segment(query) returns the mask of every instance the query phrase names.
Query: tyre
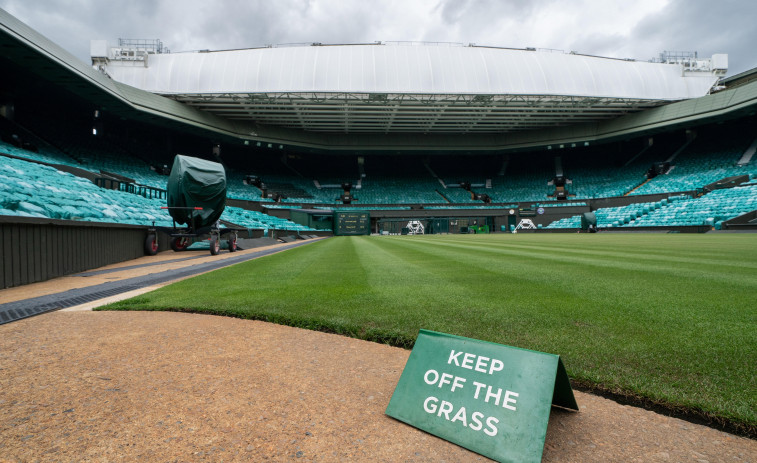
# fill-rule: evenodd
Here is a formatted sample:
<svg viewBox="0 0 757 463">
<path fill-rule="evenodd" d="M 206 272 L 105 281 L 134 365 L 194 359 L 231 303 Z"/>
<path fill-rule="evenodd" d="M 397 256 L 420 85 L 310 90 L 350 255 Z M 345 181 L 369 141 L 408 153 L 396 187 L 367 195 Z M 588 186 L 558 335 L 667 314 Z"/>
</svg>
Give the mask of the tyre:
<svg viewBox="0 0 757 463">
<path fill-rule="evenodd" d="M 235 236 L 233 236 L 228 240 L 229 252 L 233 252 L 237 251 L 237 237 Z"/>
<path fill-rule="evenodd" d="M 158 251 L 158 240 L 156 234 L 148 234 L 145 240 L 144 246 L 145 254 L 148 255 L 156 255 Z"/>
<path fill-rule="evenodd" d="M 178 252 L 186 250 L 189 245 L 189 238 L 183 237 L 172 237 L 170 241 L 170 246 L 173 251 Z"/>
<path fill-rule="evenodd" d="M 218 255 L 220 251 L 220 241 L 218 236 L 216 235 L 212 235 L 210 239 L 210 251 L 211 255 Z"/>
</svg>

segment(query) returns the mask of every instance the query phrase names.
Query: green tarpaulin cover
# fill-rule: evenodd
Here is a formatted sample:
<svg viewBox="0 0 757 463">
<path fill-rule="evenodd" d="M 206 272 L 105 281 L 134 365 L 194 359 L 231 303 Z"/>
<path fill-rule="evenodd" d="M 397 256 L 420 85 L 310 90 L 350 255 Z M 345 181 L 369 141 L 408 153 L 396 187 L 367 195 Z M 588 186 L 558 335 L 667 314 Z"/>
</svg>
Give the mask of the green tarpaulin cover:
<svg viewBox="0 0 757 463">
<path fill-rule="evenodd" d="M 184 224 L 198 228 L 210 226 L 219 219 L 225 208 L 226 192 L 226 176 L 223 166 L 218 163 L 188 156 L 176 155 L 167 185 L 167 202 L 171 217 L 179 224 Z M 176 209 L 175 208 L 200 207 L 203 210 Z"/>
</svg>

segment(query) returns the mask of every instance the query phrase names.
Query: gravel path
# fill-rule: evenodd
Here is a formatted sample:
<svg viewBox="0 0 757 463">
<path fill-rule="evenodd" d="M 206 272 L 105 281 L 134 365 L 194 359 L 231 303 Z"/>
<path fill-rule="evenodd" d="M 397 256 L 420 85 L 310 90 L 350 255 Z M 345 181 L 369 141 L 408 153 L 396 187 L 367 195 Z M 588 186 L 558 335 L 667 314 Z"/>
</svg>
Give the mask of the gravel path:
<svg viewBox="0 0 757 463">
<path fill-rule="evenodd" d="M 0 461 L 365 461 L 452 462 L 489 460 L 385 416 L 384 412 L 410 351 L 338 336 L 259 322 L 212 316 L 179 313 L 59 311 L 0 326 Z M 544 462 L 757 462 L 757 442 L 583 393 L 575 392 L 581 411 L 577 413 L 552 409 L 544 453 Z"/>
</svg>

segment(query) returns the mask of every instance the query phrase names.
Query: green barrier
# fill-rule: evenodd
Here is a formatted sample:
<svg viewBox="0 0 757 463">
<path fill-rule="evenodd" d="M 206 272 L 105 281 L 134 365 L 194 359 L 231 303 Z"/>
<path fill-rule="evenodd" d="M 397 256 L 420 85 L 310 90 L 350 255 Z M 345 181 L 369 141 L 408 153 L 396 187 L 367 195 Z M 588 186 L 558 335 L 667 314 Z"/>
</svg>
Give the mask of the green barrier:
<svg viewBox="0 0 757 463">
<path fill-rule="evenodd" d="M 541 462 L 551 404 L 575 410 L 579 410 L 565 370 L 559 356 L 420 329 L 417 340 L 386 411 L 387 415 L 497 461 L 508 462 Z"/>
</svg>

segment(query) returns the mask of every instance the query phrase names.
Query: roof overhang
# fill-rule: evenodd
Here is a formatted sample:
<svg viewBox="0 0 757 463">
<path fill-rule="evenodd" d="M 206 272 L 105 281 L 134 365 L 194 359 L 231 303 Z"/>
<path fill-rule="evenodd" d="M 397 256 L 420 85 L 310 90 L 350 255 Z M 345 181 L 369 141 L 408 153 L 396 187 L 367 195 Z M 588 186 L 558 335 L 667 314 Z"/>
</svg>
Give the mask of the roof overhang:
<svg viewBox="0 0 757 463">
<path fill-rule="evenodd" d="M 372 44 L 289 47 L 167 54 L 141 54 L 137 60 L 123 49 L 111 49 L 111 59 L 99 58 L 99 65 L 113 80 L 173 99 L 226 119 L 317 132 L 352 133 L 502 133 L 602 121 L 673 102 L 705 96 L 719 80 L 716 72 L 709 70 L 687 71 L 682 64 L 650 63 L 565 53 L 485 47 L 420 44 L 406 45 Z"/>
<path fill-rule="evenodd" d="M 327 93 L 273 93 L 249 94 L 175 94 L 170 98 L 229 120 L 250 121 L 260 125 L 269 125 L 311 132 L 368 133 L 502 133 L 538 129 L 606 120 L 661 105 L 660 101 L 619 98 L 540 95 L 405 94 Z"/>
</svg>

